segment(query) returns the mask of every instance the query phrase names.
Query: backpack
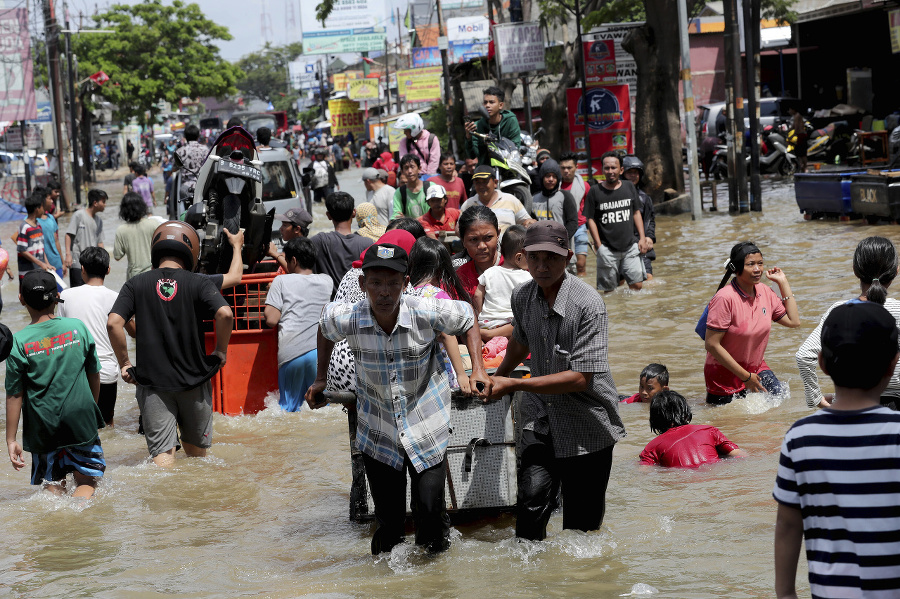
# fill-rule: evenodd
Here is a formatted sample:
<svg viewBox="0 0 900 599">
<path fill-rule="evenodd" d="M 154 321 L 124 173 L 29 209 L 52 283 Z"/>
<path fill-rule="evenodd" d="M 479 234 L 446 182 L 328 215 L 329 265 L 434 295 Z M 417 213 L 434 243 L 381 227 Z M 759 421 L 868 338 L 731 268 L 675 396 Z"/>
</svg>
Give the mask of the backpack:
<svg viewBox="0 0 900 599">
<path fill-rule="evenodd" d="M 404 185 L 399 188 L 401 199 L 401 210 L 404 215 L 407 215 L 407 187 L 408 186 Z M 423 181 L 423 187 L 422 192 L 426 193 L 431 184 L 429 181 Z"/>
<path fill-rule="evenodd" d="M 429 136 L 427 144 L 429 157 L 427 158 L 424 156 L 417 143 L 413 142 L 412 146 L 415 151 L 426 166 L 433 151 L 433 146 L 432 141 L 438 141 L 438 155 L 440 152 L 440 145 L 437 136 L 429 132 Z M 405 141 L 407 149 L 407 154 L 412 152 L 409 150 L 411 139 L 406 138 Z"/>
<path fill-rule="evenodd" d="M 317 160 L 313 163 L 312 188 L 315 189 L 319 189 L 327 186 L 329 178 L 328 169 L 327 165 L 322 161 Z"/>
</svg>

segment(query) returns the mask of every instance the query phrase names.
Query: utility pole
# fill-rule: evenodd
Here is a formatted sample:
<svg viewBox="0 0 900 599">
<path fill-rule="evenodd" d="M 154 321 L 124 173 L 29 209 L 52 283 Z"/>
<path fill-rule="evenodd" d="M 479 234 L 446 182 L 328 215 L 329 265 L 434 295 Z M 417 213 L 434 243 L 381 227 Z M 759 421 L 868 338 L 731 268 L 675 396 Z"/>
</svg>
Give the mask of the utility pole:
<svg viewBox="0 0 900 599">
<path fill-rule="evenodd" d="M 702 201 L 699 181 L 697 139 L 694 127 L 694 98 L 692 88 L 692 81 L 686 0 L 678 0 L 678 9 L 679 31 L 682 67 L 681 76 L 683 86 L 684 104 L 684 126 L 686 134 L 688 149 L 688 158 L 692 212 L 692 220 L 697 220 L 702 213 Z"/>
<path fill-rule="evenodd" d="M 749 123 L 751 135 L 750 156 L 750 184 L 749 203 L 751 211 L 762 211 L 760 172 L 760 135 L 759 126 L 760 114 L 759 110 L 760 78 L 759 62 L 760 42 L 760 0 L 742 0 L 743 17 L 745 30 L 744 34 L 748 93 L 748 103 Z"/>
<path fill-rule="evenodd" d="M 69 211 L 70 201 L 75 197 L 71 179 L 65 175 L 69 168 L 68 160 L 69 150 L 66 129 L 63 125 L 63 116 L 62 93 L 59 68 L 59 34 L 55 11 L 54 0 L 42 0 L 42 5 L 45 28 L 45 35 L 47 47 L 49 85 L 52 91 L 52 102 L 54 126 L 58 143 L 57 149 L 60 181 L 62 188 L 62 192 L 60 198 L 63 211 Z M 73 160 L 77 162 L 78 158 L 73 152 Z"/>
<path fill-rule="evenodd" d="M 22 156 L 26 189 L 26 193 L 30 195 L 32 190 L 31 179 L 31 168 L 30 168 L 26 136 L 26 130 L 27 124 L 25 120 L 19 121 L 20 127 L 20 132 L 22 147 Z"/>
<path fill-rule="evenodd" d="M 73 134 L 71 138 L 72 151 L 74 156 L 78 157 L 78 135 L 74 133 L 78 130 L 77 124 L 74 80 L 73 59 L 71 48 L 71 29 L 68 20 L 66 20 L 65 27 L 68 80 L 68 87 L 70 102 L 70 110 L 71 130 Z M 81 170 L 77 158 L 72 166 L 73 174 L 73 181 L 76 204 L 81 204 Z M 68 10 L 64 11 L 68 16 Z"/>
<path fill-rule="evenodd" d="M 446 125 L 451 147 L 451 151 L 454 155 L 458 155 L 458 151 L 456 138 L 453 134 L 452 120 L 453 100 L 450 91 L 451 84 L 450 79 L 448 53 L 448 33 L 446 29 L 441 2 L 441 0 L 436 0 L 436 6 L 438 15 L 439 27 L 439 37 L 438 44 L 441 54 L 443 77 L 443 92 L 446 117 Z"/>
<path fill-rule="evenodd" d="M 575 9 L 578 53 L 580 64 L 582 90 L 581 101 L 581 113 L 584 123 L 585 148 L 586 152 L 588 167 L 588 181 L 593 180 L 592 150 L 591 149 L 587 104 L 587 85 L 585 67 L 583 33 L 582 35 L 580 1 L 575 0 Z"/>
<path fill-rule="evenodd" d="M 323 121 L 327 119 L 326 109 L 327 103 L 327 99 L 325 95 L 325 77 L 327 77 L 327 66 L 323 75 L 321 61 L 318 62 L 319 77 L 320 99 L 322 107 L 321 113 L 321 117 Z M 327 62 L 327 55 L 325 59 Z"/>
<path fill-rule="evenodd" d="M 728 179 L 729 195 L 729 212 L 733 214 L 749 211 L 746 183 L 746 170 L 743 149 L 744 126 L 743 117 L 743 98 L 741 82 L 742 76 L 741 70 L 736 0 L 724 0 L 724 14 L 725 30 L 724 39 L 725 61 L 726 120 L 728 139 L 728 155 L 730 167 Z"/>
<path fill-rule="evenodd" d="M 399 6 L 396 9 L 396 15 L 398 34 L 398 57 L 396 63 L 397 67 L 395 76 L 397 80 L 397 96 L 396 109 L 398 115 L 401 111 L 399 83 L 400 58 L 402 54 L 403 44 L 400 25 L 401 21 L 400 19 Z M 387 85 L 389 89 L 389 78 L 388 78 Z"/>
</svg>

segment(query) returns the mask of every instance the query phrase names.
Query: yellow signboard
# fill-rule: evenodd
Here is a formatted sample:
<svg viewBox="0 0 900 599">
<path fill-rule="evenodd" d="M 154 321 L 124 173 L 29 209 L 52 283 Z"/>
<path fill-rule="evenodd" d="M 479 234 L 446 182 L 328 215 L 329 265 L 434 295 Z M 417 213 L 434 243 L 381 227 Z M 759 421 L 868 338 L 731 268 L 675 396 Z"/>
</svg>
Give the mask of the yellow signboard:
<svg viewBox="0 0 900 599">
<path fill-rule="evenodd" d="M 376 78 L 367 78 L 349 81 L 348 97 L 352 100 L 376 100 L 379 96 L 379 80 Z"/>
<path fill-rule="evenodd" d="M 355 80 L 362 78 L 363 74 L 359 71 L 349 71 L 341 73 L 336 73 L 333 75 L 334 81 L 334 89 L 337 91 L 347 91 L 349 82 Z"/>
<path fill-rule="evenodd" d="M 330 114 L 332 136 L 346 135 L 351 132 L 358 138 L 365 134 L 365 125 L 363 112 L 359 110 L 359 102 L 343 99 L 337 100 L 328 100 L 328 107 Z"/>
<path fill-rule="evenodd" d="M 442 67 L 430 67 L 427 68 L 404 70 L 398 72 L 397 77 L 399 91 L 400 95 L 405 97 L 407 102 L 432 102 L 440 100 Z"/>
<path fill-rule="evenodd" d="M 891 44 L 893 54 L 897 54 L 900 53 L 900 9 L 895 9 L 888 12 Z"/>
</svg>

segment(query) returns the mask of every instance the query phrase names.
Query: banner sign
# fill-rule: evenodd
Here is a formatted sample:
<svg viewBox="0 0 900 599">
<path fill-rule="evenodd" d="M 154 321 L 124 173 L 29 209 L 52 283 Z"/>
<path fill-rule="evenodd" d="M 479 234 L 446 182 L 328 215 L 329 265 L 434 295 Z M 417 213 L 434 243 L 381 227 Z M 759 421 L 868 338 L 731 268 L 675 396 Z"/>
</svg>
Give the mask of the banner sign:
<svg viewBox="0 0 900 599">
<path fill-rule="evenodd" d="M 637 68 L 636 63 L 632 55 L 623 49 L 621 43 L 633 27 L 642 25 L 642 23 L 637 23 L 596 28 L 583 36 L 585 44 L 584 49 L 586 74 L 588 87 L 602 85 L 605 77 L 606 83 L 625 84 L 629 85 L 632 98 L 636 94 L 637 84 Z M 606 43 L 606 52 L 614 67 L 614 76 L 607 70 L 610 63 L 604 61 L 601 57 L 604 53 L 603 48 L 592 46 L 596 41 L 605 42 L 611 42 L 612 50 L 610 44 Z M 596 60 L 589 58 L 593 50 Z"/>
<path fill-rule="evenodd" d="M 895 9 L 888 12 L 891 44 L 892 52 L 894 54 L 900 53 L 900 9 Z"/>
<path fill-rule="evenodd" d="M 500 72 L 506 74 L 545 70 L 545 49 L 542 30 L 538 22 L 499 24 L 493 27 L 497 57 L 500 63 Z"/>
<path fill-rule="evenodd" d="M 591 153 L 593 157 L 598 158 L 606 151 L 615 150 L 623 150 L 630 154 L 633 150 L 629 85 L 611 85 L 609 86 L 588 88 L 584 94 L 582 88 L 571 88 L 567 90 L 567 108 L 569 123 L 570 148 L 574 152 L 583 152 L 586 148 L 584 136 L 585 126 L 582 112 L 582 101 L 586 102 L 588 129 L 590 133 Z"/>
<path fill-rule="evenodd" d="M 37 102 L 37 118 L 26 121 L 30 124 L 47 123 L 52 122 L 52 112 L 51 103 L 48 101 Z"/>
<path fill-rule="evenodd" d="M 486 39 L 490 37 L 490 22 L 485 16 L 476 16 L 472 17 L 459 17 L 446 19 L 446 27 L 448 39 L 452 42 L 457 41 L 480 40 Z"/>
<path fill-rule="evenodd" d="M 33 78 L 33 65 L 30 50 L 30 40 L 27 11 L 26 7 L 0 10 L 0 91 L 0 121 L 16 121 L 37 118 L 37 112 Z"/>
<path fill-rule="evenodd" d="M 317 65 L 316 61 L 303 60 L 301 59 L 289 63 L 289 75 L 292 88 L 296 90 L 315 90 L 319 88 L 319 83 L 316 77 L 317 71 Z"/>
<path fill-rule="evenodd" d="M 490 39 L 474 40 L 456 42 L 450 42 L 448 52 L 448 62 L 451 64 L 469 62 L 467 61 L 488 57 L 489 51 Z"/>
<path fill-rule="evenodd" d="M 612 40 L 596 40 L 584 42 L 583 47 L 586 79 L 588 87 L 617 83 L 615 44 Z"/>
<path fill-rule="evenodd" d="M 334 91 L 347 91 L 350 82 L 362 78 L 364 74 L 360 71 L 346 71 L 342 73 L 335 73 L 333 76 Z"/>
<path fill-rule="evenodd" d="M 316 32 L 303 34 L 303 54 L 332 54 L 383 51 L 387 34 L 384 27 L 371 27 L 371 28 Z M 310 4 L 315 5 L 314 1 L 300 4 Z"/>
<path fill-rule="evenodd" d="M 345 135 L 352 132 L 357 139 L 363 136 L 365 131 L 364 113 L 360 111 L 358 102 L 344 99 L 337 100 L 328 100 L 328 107 L 331 118 L 331 136 Z"/>
<path fill-rule="evenodd" d="M 400 95 L 405 97 L 407 102 L 435 102 L 441 100 L 441 85 L 442 67 L 429 67 L 431 68 L 404 70 L 398 72 L 398 87 Z"/>
<path fill-rule="evenodd" d="M 348 97 L 352 100 L 377 100 L 379 97 L 379 79 L 365 78 L 349 81 Z"/>
<path fill-rule="evenodd" d="M 415 69 L 429 67 L 438 67 L 442 66 L 442 62 L 440 50 L 436 45 L 432 47 L 420 47 L 412 48 L 412 67 Z"/>
</svg>

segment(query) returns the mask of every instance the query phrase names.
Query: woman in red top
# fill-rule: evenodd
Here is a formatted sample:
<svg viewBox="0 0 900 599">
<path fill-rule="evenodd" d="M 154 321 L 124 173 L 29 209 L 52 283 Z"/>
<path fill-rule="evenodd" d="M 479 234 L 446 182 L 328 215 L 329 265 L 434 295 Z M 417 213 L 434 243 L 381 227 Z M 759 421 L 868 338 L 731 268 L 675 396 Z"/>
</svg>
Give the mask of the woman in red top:
<svg viewBox="0 0 900 599">
<path fill-rule="evenodd" d="M 647 445 L 640 455 L 641 464 L 684 468 L 695 467 L 704 463 L 717 461 L 722 457 L 733 457 L 742 456 L 746 453 L 732 442 L 716 427 L 701 425 L 691 425 L 692 412 L 684 397 L 674 391 L 666 390 L 658 393 L 652 400 L 649 419 L 651 430 L 659 435 Z"/>
<path fill-rule="evenodd" d="M 730 403 L 735 395 L 742 395 L 748 391 L 780 394 L 783 386 L 765 362 L 764 355 L 773 321 L 790 328 L 798 327 L 800 323 L 797 304 L 785 274 L 778 266 L 765 271 L 766 277 L 777 284 L 781 294 L 781 298 L 767 285 L 759 283 L 764 272 L 762 253 L 752 242 L 743 242 L 734 246 L 726 266 L 726 272 L 717 292 L 709 304 L 705 344 L 707 354 L 704 370 L 708 403 L 719 404 Z"/>
<path fill-rule="evenodd" d="M 470 297 L 474 294 L 478 286 L 478 277 L 490 267 L 498 264 L 498 253 L 497 249 L 500 232 L 496 214 L 489 207 L 477 204 L 464 211 L 458 221 L 460 239 L 470 261 L 457 268 L 457 273 Z"/>
</svg>

